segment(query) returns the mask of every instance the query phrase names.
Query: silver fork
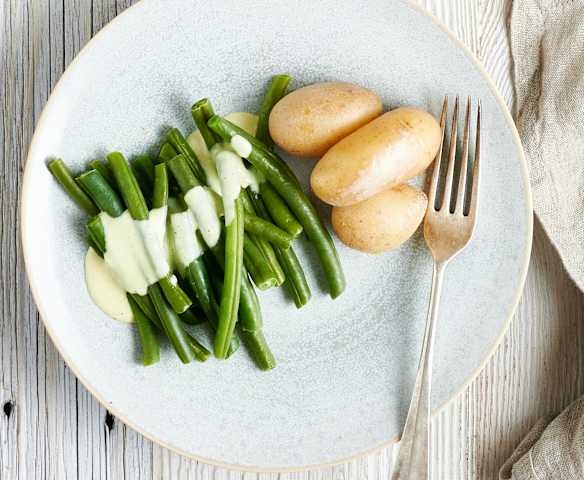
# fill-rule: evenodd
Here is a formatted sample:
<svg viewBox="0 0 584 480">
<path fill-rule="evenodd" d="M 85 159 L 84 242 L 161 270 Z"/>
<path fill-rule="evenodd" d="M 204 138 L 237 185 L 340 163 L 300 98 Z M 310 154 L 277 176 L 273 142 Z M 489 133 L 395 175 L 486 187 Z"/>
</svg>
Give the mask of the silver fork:
<svg viewBox="0 0 584 480">
<path fill-rule="evenodd" d="M 429 478 L 430 408 L 432 365 L 432 354 L 444 271 L 449 261 L 465 248 L 471 238 L 476 221 L 478 201 L 480 162 L 480 136 L 481 106 L 479 101 L 477 110 L 475 152 L 474 156 L 472 182 L 469 205 L 467 207 L 467 177 L 469 150 L 469 136 L 471 116 L 471 99 L 467 100 L 461 156 L 458 166 L 459 174 L 458 189 L 454 195 L 453 187 L 456 165 L 456 149 L 459 102 L 457 96 L 453 112 L 446 174 L 443 192 L 438 207 L 436 207 L 446 120 L 448 109 L 448 98 L 445 97 L 440 120 L 442 131 L 442 142 L 434 163 L 424 227 L 424 237 L 434 259 L 433 279 L 427 319 L 420 361 L 413 393 L 393 473 L 392 480 L 423 480 Z"/>
</svg>

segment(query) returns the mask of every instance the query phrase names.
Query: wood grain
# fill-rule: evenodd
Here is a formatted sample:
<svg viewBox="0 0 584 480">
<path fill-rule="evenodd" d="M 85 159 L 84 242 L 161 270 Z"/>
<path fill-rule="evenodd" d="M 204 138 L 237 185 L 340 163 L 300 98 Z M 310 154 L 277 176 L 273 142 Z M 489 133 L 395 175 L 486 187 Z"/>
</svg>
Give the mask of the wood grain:
<svg viewBox="0 0 584 480">
<path fill-rule="evenodd" d="M 0 3 L 0 79 L 0 123 L 0 293 L 1 297 L 0 351 L 0 479 L 144 479 L 247 480 L 388 479 L 392 452 L 387 450 L 342 465 L 294 474 L 248 474 L 232 472 L 189 460 L 153 444 L 115 419 L 76 381 L 59 356 L 38 319 L 25 276 L 19 238 L 18 207 L 22 172 L 33 128 L 53 86 L 80 48 L 113 17 L 134 2 L 130 0 L 5 0 Z M 434 419 L 433 430 L 433 479 L 496 479 L 498 469 L 530 426 L 539 416 L 558 411 L 584 391 L 584 298 L 564 273 L 557 255 L 536 222 L 533 256 L 524 295 L 507 336 L 482 373 L 461 395 Z M 453 30 L 481 59 L 510 106 L 513 100 L 509 49 L 505 30 L 511 0 L 418 0 Z"/>
</svg>

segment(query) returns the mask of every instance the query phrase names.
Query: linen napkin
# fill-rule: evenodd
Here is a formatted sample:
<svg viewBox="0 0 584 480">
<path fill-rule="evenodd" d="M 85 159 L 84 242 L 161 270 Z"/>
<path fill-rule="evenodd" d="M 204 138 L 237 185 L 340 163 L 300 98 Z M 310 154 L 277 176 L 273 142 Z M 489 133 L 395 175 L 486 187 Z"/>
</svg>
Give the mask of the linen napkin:
<svg viewBox="0 0 584 480">
<path fill-rule="evenodd" d="M 584 0 L 514 0 L 510 28 L 510 39 L 514 65 L 516 100 L 516 120 L 528 161 L 533 192 L 534 209 L 550 239 L 558 251 L 567 271 L 579 288 L 584 290 Z M 501 470 L 499 476 L 500 480 L 559 480 L 584 479 L 584 397 L 571 404 L 557 419 L 540 419 Z"/>
</svg>

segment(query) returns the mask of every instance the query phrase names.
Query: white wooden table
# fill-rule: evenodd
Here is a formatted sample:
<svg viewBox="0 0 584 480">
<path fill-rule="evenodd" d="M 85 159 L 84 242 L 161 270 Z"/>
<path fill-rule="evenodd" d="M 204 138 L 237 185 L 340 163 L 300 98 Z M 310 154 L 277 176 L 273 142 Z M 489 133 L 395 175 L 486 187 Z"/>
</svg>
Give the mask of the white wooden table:
<svg viewBox="0 0 584 480">
<path fill-rule="evenodd" d="M 79 49 L 105 24 L 134 1 L 130 0 L 1 0 L 0 5 L 0 77 L 2 84 L 0 91 L 0 213 L 0 292 L 1 298 L 0 349 L 0 480 L 72 479 L 253 479 L 256 475 L 231 472 L 191 461 L 151 443 L 112 417 L 90 395 L 67 368 L 47 336 L 34 306 L 25 276 L 19 240 L 18 207 L 22 171 L 34 125 L 53 86 Z M 486 368 L 464 393 L 434 420 L 434 479 L 495 479 L 500 466 L 533 422 L 541 415 L 557 411 L 584 391 L 584 299 L 564 273 L 558 257 L 536 221 L 533 254 L 525 292 L 509 332 Z M 512 99 L 509 51 L 505 27 L 511 0 L 417 0 L 444 21 L 482 60 L 509 103 Z M 391 452 L 385 451 L 339 466 L 304 473 L 256 476 L 264 479 L 289 478 L 388 479 Z"/>
</svg>

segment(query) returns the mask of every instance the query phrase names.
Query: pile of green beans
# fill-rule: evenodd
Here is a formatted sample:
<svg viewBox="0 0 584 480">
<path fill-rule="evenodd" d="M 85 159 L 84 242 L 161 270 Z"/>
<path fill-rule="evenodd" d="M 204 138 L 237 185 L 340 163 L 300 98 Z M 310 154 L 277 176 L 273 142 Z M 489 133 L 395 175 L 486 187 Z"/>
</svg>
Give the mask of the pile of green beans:
<svg viewBox="0 0 584 480">
<path fill-rule="evenodd" d="M 233 219 L 224 227 L 217 245 L 206 245 L 200 232 L 194 230 L 192 240 L 203 248 L 202 255 L 149 286 L 146 295 L 128 294 L 128 300 L 141 342 L 143 365 L 152 365 L 160 360 L 160 335 L 166 336 L 182 363 L 207 360 L 212 353 L 192 335 L 187 326 L 209 324 L 214 336 L 212 351 L 217 358 L 224 359 L 234 354 L 242 342 L 260 369 L 269 371 L 277 364 L 265 338 L 259 300 L 254 285 L 261 290 L 284 286 L 299 309 L 311 299 L 311 291 L 301 264 L 294 250 L 295 239 L 305 233 L 318 254 L 328 282 L 331 298 L 339 297 L 345 286 L 345 278 L 331 237 L 291 169 L 274 151 L 268 128 L 269 115 L 275 104 L 285 95 L 291 79 L 288 75 L 275 75 L 269 84 L 259 111 L 257 132 L 254 136 L 216 114 L 208 98 L 197 101 L 191 108 L 192 117 L 209 151 L 219 142 L 228 148 L 233 135 L 240 135 L 252 145 L 251 153 L 243 162 L 260 173 L 259 188 L 241 188 L 235 202 Z M 129 163 L 120 152 L 109 153 L 104 161 L 96 159 L 89 162 L 87 171 L 75 177 L 60 158 L 50 161 L 47 168 L 78 206 L 90 216 L 86 224 L 88 244 L 101 256 L 107 256 L 107 243 L 102 216 L 119 217 L 127 211 L 133 220 L 148 220 L 151 209 L 167 208 L 169 215 L 189 209 L 182 197 L 195 187 L 209 188 L 207 174 L 196 154 L 178 128 L 170 128 L 156 158 L 140 154 Z"/>
</svg>

